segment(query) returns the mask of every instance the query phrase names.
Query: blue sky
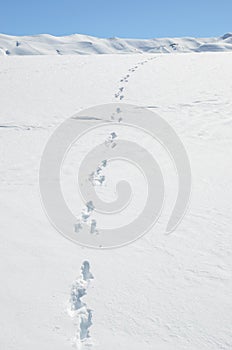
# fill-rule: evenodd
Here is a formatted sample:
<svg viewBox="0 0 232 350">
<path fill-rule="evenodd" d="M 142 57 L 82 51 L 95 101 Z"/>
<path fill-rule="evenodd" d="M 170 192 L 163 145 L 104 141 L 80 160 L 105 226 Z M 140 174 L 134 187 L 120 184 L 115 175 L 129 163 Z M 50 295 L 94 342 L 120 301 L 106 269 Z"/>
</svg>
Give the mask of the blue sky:
<svg viewBox="0 0 232 350">
<path fill-rule="evenodd" d="M 117 0 L 59 0 L 55 1 L 51 0 L 0 0 L 0 33 L 16 35 L 21 35 L 45 33 L 56 35 L 66 35 L 76 33 L 87 34 L 102 37 L 119 37 L 142 38 L 191 36 L 200 37 L 219 36 L 227 32 L 232 32 L 232 0 L 221 1 L 215 0 L 193 0 L 170 0 L 166 1 L 144 0 L 137 1 Z"/>
</svg>

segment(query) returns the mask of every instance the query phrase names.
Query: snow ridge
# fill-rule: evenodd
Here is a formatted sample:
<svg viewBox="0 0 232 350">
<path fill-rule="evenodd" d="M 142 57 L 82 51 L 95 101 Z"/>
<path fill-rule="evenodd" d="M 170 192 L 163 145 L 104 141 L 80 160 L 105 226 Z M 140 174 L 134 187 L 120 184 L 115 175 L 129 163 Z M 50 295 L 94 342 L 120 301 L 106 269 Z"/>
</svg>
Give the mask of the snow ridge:
<svg viewBox="0 0 232 350">
<path fill-rule="evenodd" d="M 188 52 L 225 52 L 232 51 L 232 33 L 227 33 L 220 37 L 210 38 L 189 38 L 191 37 L 181 38 L 125 39 L 121 38 L 101 38 L 85 35 L 76 34 L 60 37 L 44 34 L 32 36 L 13 36 L 0 34 L 0 55 L 72 55 L 95 54 L 109 54 L 142 53 L 165 53 Z"/>
</svg>

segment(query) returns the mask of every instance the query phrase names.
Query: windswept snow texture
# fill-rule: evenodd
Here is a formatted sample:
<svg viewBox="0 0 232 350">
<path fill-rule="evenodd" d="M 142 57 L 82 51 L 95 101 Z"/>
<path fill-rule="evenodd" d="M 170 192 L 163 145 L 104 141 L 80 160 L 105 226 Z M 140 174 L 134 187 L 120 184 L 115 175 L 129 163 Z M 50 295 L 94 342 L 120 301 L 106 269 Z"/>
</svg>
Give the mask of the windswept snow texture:
<svg viewBox="0 0 232 350">
<path fill-rule="evenodd" d="M 70 285 L 83 261 L 89 261 L 95 278 L 94 286 L 81 301 L 86 303 L 89 309 L 94 310 L 93 325 L 90 329 L 93 350 L 232 350 L 232 253 L 232 63 L 232 53 L 207 53 L 200 54 L 156 55 L 152 54 L 69 56 L 0 57 L 0 232 L 1 236 L 0 253 L 0 350 L 71 350 L 73 337 L 78 329 L 66 311 L 66 304 L 70 297 Z M 161 218 L 151 231 L 132 244 L 116 250 L 94 250 L 81 247 L 67 240 L 54 229 L 43 211 L 38 188 L 38 173 L 41 156 L 48 139 L 62 122 L 79 111 L 95 105 L 119 101 L 114 96 L 123 86 L 123 102 L 137 105 L 139 110 L 146 108 L 153 110 L 165 119 L 175 130 L 185 145 L 191 163 L 193 182 L 191 203 L 185 218 L 175 232 L 170 235 L 164 235 L 166 226 L 176 198 L 176 173 L 166 153 L 144 133 L 140 134 L 136 141 L 147 147 L 152 154 L 157 150 L 157 161 L 162 160 L 162 150 L 164 170 L 173 170 L 173 176 L 165 176 L 166 200 Z M 89 150 L 94 140 L 86 137 L 76 145 L 77 153 L 67 168 L 67 177 Z M 110 161 L 105 170 L 107 182 L 116 179 L 114 184 L 121 180 L 115 167 L 112 173 Z M 109 124 L 109 130 L 101 133 L 100 143 L 113 131 L 120 138 L 123 131 Z M 123 124 L 123 114 L 118 110 L 112 118 L 112 122 L 122 117 L 119 127 Z M 23 47 L 22 38 L 14 38 L 15 50 Z M 85 204 L 80 200 L 74 208 L 76 213 L 80 213 Z M 46 53 L 57 50 L 53 37 Z M 131 74 L 130 70 L 152 57 L 156 58 L 142 65 Z M 230 45 L 231 36 L 225 36 L 220 42 Z M 83 121 L 91 126 L 92 121 L 87 114 Z M 35 50 L 43 49 L 42 37 L 36 37 L 42 42 Z M 118 167 L 119 175 L 124 175 L 124 168 Z M 8 38 L 1 46 L 7 49 Z M 78 193 L 74 191 L 70 194 L 79 199 Z M 105 186 L 96 186 L 96 190 L 104 190 Z M 123 211 L 118 221 L 122 223 Z M 127 137 L 132 136 L 126 128 Z M 136 187 L 140 189 L 140 184 L 137 180 Z M 90 218 L 95 219 L 95 210 Z"/>
<path fill-rule="evenodd" d="M 95 54 L 140 53 L 162 53 L 185 52 L 205 52 L 232 51 L 232 33 L 225 33 L 222 37 L 210 38 L 169 38 L 147 39 L 133 39 L 111 38 L 99 38 L 86 35 L 75 34 L 69 36 L 57 37 L 46 34 L 31 36 L 12 36 L 1 34 L 0 37 L 0 55 L 52 55 Z"/>
</svg>

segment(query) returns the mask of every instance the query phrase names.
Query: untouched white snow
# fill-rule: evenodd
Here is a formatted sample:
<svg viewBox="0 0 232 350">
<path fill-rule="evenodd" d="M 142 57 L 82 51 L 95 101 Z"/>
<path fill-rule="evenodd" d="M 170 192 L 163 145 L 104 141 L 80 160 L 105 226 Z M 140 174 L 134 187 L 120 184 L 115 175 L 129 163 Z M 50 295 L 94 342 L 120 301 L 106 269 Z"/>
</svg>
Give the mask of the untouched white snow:
<svg viewBox="0 0 232 350">
<path fill-rule="evenodd" d="M 100 54 L 133 53 L 162 53 L 185 52 L 222 52 L 232 51 L 232 33 L 227 33 L 221 37 L 209 38 L 193 38 L 189 37 L 183 38 L 169 38 L 147 39 L 134 39 L 112 38 L 101 38 L 85 35 L 76 34 L 60 37 L 56 37 L 51 35 L 45 34 L 30 36 L 11 36 L 3 34 L 0 34 L 0 55 L 58 55 L 81 54 Z"/>
<path fill-rule="evenodd" d="M 232 346 L 232 271 L 232 205 L 232 101 L 232 53 L 175 54 L 171 55 L 117 55 L 18 57 L 0 57 L 0 64 L 0 194 L 1 231 L 0 262 L 1 287 L 0 292 L 0 350 L 72 350 L 72 341 L 77 329 L 68 315 L 67 308 L 72 282 L 78 276 L 82 261 L 89 260 L 94 278 L 94 287 L 89 289 L 84 301 L 93 312 L 91 331 L 92 350 L 174 350 L 231 350 Z M 52 227 L 43 211 L 40 200 L 38 181 L 38 171 L 42 152 L 49 137 L 60 123 L 81 109 L 100 104 L 113 102 L 123 86 L 123 102 L 145 107 L 155 111 L 171 124 L 184 143 L 191 162 L 193 181 L 191 205 L 182 223 L 172 235 L 163 234 L 170 212 L 168 191 L 175 187 L 175 171 L 167 181 L 167 197 L 164 214 L 153 230 L 134 243 L 119 249 L 99 251 L 80 247 L 65 239 Z M 26 39 L 1 36 L 1 48 L 17 55 L 16 39 L 21 42 L 21 53 L 55 53 L 57 48 L 69 53 L 75 52 L 75 42 L 81 39 L 75 36 L 65 39 L 43 36 Z M 99 46 L 97 52 L 113 50 L 109 42 L 120 43 L 117 39 L 97 41 Z M 187 39 L 180 42 L 196 48 L 209 48 L 209 43 Z M 111 180 L 110 165 L 105 168 L 106 181 Z M 84 140 L 79 149 L 82 155 L 89 144 Z M 90 53 L 92 45 L 87 43 L 81 51 Z M 76 203 L 76 214 L 81 212 L 84 203 Z M 220 41 L 230 47 L 231 36 Z M 218 40 L 213 39 L 210 45 L 220 45 Z M 137 64 L 142 61 L 148 61 L 135 70 Z M 141 41 L 137 41 L 136 48 L 140 50 Z M 133 47 L 124 40 L 127 49 Z M 121 130 L 109 130 L 119 135 Z M 70 187 L 69 182 L 64 180 L 64 186 Z M 65 45 L 60 44 L 61 39 L 65 41 Z"/>
</svg>

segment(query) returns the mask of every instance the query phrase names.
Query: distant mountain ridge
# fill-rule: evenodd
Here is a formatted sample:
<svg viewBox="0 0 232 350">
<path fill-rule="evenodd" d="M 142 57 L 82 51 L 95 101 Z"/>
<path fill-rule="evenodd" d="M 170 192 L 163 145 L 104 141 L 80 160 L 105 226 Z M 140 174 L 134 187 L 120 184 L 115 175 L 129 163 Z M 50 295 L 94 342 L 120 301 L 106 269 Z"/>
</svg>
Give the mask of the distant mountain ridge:
<svg viewBox="0 0 232 350">
<path fill-rule="evenodd" d="M 232 51 L 232 33 L 227 33 L 220 37 L 210 38 L 193 38 L 189 37 L 183 38 L 169 38 L 147 39 L 102 38 L 92 37 L 92 36 L 76 34 L 60 37 L 53 36 L 48 34 L 44 34 L 31 36 L 13 36 L 0 34 L 0 55 L 59 55 L 104 54 L 118 54 L 147 53 L 164 53 L 187 52 L 225 52 Z"/>
</svg>

